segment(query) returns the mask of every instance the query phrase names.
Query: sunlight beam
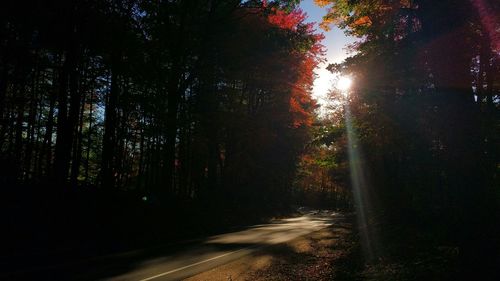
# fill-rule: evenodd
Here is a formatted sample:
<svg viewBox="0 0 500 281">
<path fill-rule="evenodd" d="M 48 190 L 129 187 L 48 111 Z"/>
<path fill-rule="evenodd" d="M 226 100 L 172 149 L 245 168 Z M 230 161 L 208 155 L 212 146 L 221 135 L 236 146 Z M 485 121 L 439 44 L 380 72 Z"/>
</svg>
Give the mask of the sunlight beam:
<svg viewBox="0 0 500 281">
<path fill-rule="evenodd" d="M 363 159 L 361 148 L 359 144 L 359 140 L 355 129 L 348 104 L 344 104 L 345 116 L 345 122 L 348 145 L 348 153 L 350 174 L 352 190 L 358 225 L 364 257 L 369 261 L 373 260 L 376 255 L 376 251 L 378 244 L 376 236 L 373 230 L 370 229 L 368 221 L 367 214 L 370 209 L 369 183 L 367 175 L 362 163 Z"/>
</svg>

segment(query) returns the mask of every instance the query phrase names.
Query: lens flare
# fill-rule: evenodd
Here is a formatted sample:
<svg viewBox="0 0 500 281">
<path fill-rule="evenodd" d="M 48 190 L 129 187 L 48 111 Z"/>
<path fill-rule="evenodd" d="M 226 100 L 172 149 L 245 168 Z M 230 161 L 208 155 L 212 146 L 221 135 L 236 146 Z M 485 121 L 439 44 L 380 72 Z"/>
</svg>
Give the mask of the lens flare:
<svg viewBox="0 0 500 281">
<path fill-rule="evenodd" d="M 352 83 L 352 79 L 346 76 L 343 76 L 339 77 L 336 84 L 336 88 L 342 92 L 345 93 L 351 88 Z"/>
</svg>

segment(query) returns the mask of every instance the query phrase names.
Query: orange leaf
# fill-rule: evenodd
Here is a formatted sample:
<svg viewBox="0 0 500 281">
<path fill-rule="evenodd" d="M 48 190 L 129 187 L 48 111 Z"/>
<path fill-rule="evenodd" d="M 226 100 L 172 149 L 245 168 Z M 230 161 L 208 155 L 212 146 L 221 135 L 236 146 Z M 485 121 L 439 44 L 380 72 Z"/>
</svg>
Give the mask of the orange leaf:
<svg viewBox="0 0 500 281">
<path fill-rule="evenodd" d="M 370 18 L 371 17 L 365 16 L 364 16 L 360 18 L 355 21 L 354 24 L 357 26 L 363 26 L 361 25 L 371 26 L 372 22 Z"/>
</svg>

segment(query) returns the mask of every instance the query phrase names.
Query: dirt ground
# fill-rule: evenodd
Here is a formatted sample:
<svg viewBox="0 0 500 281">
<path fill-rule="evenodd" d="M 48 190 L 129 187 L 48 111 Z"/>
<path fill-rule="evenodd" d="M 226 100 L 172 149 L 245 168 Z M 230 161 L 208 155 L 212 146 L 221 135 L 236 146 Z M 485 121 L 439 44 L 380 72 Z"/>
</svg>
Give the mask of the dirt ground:
<svg viewBox="0 0 500 281">
<path fill-rule="evenodd" d="M 351 223 L 346 220 L 335 225 L 285 243 L 261 249 L 252 254 L 213 269 L 191 277 L 184 280 L 191 281 L 224 280 L 227 281 L 264 280 L 353 280 L 354 275 L 353 261 L 357 245 L 354 241 Z"/>
</svg>

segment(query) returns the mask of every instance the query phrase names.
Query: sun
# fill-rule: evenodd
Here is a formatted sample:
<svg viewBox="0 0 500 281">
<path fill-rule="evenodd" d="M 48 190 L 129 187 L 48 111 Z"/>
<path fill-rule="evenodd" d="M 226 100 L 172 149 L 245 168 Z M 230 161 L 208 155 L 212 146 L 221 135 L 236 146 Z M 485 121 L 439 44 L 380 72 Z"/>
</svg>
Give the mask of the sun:
<svg viewBox="0 0 500 281">
<path fill-rule="evenodd" d="M 336 83 L 335 87 L 340 91 L 344 93 L 347 93 L 349 89 L 350 89 L 352 84 L 352 80 L 350 77 L 346 76 L 340 76 L 336 82 Z"/>
</svg>

